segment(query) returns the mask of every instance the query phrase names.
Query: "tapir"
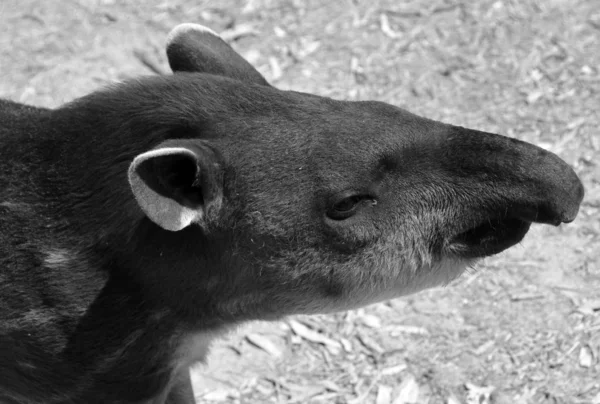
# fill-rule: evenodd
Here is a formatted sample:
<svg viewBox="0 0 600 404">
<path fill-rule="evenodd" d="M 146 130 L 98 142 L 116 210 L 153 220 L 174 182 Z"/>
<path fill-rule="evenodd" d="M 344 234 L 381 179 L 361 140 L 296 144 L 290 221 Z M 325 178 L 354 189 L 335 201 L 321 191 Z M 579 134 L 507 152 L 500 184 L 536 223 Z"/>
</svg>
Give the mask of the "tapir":
<svg viewBox="0 0 600 404">
<path fill-rule="evenodd" d="M 289 315 L 333 312 L 356 308 L 450 282 L 481 258 L 501 252 L 522 240 L 533 222 L 557 225 L 575 220 L 585 190 L 573 169 L 553 153 L 516 139 L 429 120 L 383 102 L 336 100 L 306 93 L 276 89 L 216 33 L 198 24 L 181 24 L 168 35 L 166 54 L 173 74 L 140 78 L 114 84 L 51 110 L 0 100 L 0 402 L 4 404 L 97 403 L 194 403 L 188 366 L 205 359 L 211 341 L 245 320 L 276 320 Z"/>
</svg>

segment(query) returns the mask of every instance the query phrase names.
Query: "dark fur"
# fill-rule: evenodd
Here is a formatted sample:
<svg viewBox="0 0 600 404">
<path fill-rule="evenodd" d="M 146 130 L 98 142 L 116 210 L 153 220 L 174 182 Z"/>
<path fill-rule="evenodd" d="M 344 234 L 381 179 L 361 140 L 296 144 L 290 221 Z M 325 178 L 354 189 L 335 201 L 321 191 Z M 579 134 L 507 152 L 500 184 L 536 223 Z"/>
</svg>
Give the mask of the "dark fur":
<svg viewBox="0 0 600 404">
<path fill-rule="evenodd" d="M 0 403 L 92 403 L 193 402 L 187 369 L 191 361 L 202 359 L 213 336 L 239 322 L 254 319 L 275 319 L 289 314 L 328 312 L 372 303 L 452 280 L 476 257 L 496 253 L 518 242 L 527 232 L 528 222 L 514 236 L 484 250 L 463 250 L 449 242 L 452 237 L 491 218 L 514 214 L 532 221 L 555 223 L 573 220 L 584 192 L 574 172 L 555 155 L 520 141 L 431 121 L 379 102 L 343 102 L 307 94 L 277 90 L 223 43 L 216 41 L 208 53 L 204 48 L 219 39 L 205 33 L 190 33 L 171 43 L 169 58 L 174 69 L 188 71 L 165 77 L 143 78 L 98 91 L 55 110 L 34 108 L 0 100 Z M 175 145 L 193 145 L 218 174 L 202 173 L 223 198 L 221 206 L 206 214 L 201 225 L 194 224 L 176 232 L 166 231 L 145 217 L 134 197 L 126 176 L 133 158 L 170 140 Z M 328 219 L 325 213 L 340 195 L 348 190 L 376 196 L 377 204 L 362 206 L 358 215 L 342 222 Z"/>
</svg>

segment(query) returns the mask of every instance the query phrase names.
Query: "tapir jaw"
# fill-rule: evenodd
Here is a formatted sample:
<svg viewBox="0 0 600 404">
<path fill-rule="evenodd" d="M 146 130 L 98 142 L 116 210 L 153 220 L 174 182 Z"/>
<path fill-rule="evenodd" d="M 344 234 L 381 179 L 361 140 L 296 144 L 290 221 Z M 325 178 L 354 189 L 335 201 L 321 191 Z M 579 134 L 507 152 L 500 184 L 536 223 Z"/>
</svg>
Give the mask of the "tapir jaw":
<svg viewBox="0 0 600 404">
<path fill-rule="evenodd" d="M 462 223 L 445 240 L 445 252 L 463 258 L 477 258 L 496 254 L 520 242 L 528 231 L 532 223 L 539 223 L 557 225 L 571 222 L 575 219 L 584 195 L 583 185 L 573 169 L 555 154 L 528 143 L 507 137 L 460 128 L 456 128 L 445 146 L 451 151 L 444 153 L 442 163 L 448 175 L 465 179 L 472 183 L 464 185 L 471 195 L 476 195 L 477 205 L 466 204 Z"/>
</svg>

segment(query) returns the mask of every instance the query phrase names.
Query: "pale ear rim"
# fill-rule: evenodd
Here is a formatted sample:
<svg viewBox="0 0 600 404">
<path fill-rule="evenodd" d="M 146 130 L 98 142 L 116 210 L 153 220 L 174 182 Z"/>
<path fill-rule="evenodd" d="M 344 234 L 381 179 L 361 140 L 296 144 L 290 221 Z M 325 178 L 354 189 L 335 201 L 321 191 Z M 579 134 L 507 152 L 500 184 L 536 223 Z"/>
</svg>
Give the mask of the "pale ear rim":
<svg viewBox="0 0 600 404">
<path fill-rule="evenodd" d="M 203 25 L 195 23 L 182 23 L 173 28 L 168 34 L 166 41 L 167 47 L 169 46 L 181 36 L 191 31 L 202 33 L 206 33 L 222 39 L 220 35 L 213 30 Z"/>
<path fill-rule="evenodd" d="M 129 167 L 128 174 L 128 179 L 131 189 L 139 191 L 133 193 L 139 205 L 147 216 L 154 222 L 158 224 L 166 230 L 173 231 L 178 231 L 183 229 L 193 223 L 202 219 L 203 213 L 202 211 L 191 209 L 184 206 L 180 206 L 174 210 L 171 207 L 177 202 L 169 202 L 167 198 L 159 194 L 148 187 L 144 186 L 143 181 L 136 171 L 140 164 L 154 157 L 180 154 L 185 154 L 195 159 L 198 157 L 189 149 L 182 147 L 163 147 L 158 149 L 152 150 L 141 154 L 135 157 Z M 150 197 L 155 200 L 159 207 L 160 213 L 148 209 L 146 204 L 142 199 L 141 192 L 146 198 Z"/>
<path fill-rule="evenodd" d="M 148 159 L 153 158 L 159 156 L 171 155 L 176 154 L 186 154 L 195 159 L 196 155 L 190 150 L 186 148 L 182 147 L 164 147 L 157 149 L 146 152 L 136 156 L 130 166 L 130 173 L 140 164 Z"/>
</svg>

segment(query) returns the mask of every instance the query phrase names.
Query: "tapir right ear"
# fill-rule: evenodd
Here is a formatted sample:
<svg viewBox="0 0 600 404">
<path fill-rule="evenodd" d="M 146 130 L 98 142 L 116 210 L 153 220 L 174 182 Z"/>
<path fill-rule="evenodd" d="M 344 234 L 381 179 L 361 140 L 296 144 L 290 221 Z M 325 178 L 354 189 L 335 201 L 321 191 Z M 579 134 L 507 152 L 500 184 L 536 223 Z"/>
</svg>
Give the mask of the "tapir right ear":
<svg viewBox="0 0 600 404">
<path fill-rule="evenodd" d="M 138 155 L 131 164 L 128 172 L 129 182 L 133 193 L 139 205 L 149 219 L 166 230 L 177 231 L 195 223 L 205 227 L 208 218 L 213 217 L 219 213 L 223 199 L 222 166 L 215 151 L 198 140 L 170 140 L 163 143 L 153 150 Z"/>
<path fill-rule="evenodd" d="M 186 23 L 176 26 L 169 34 L 167 40 L 166 51 L 170 67 L 175 72 L 201 72 L 233 78 L 244 82 L 265 85 L 269 85 L 265 78 L 247 61 L 240 55 L 216 33 L 212 30 L 199 24 Z"/>
</svg>

